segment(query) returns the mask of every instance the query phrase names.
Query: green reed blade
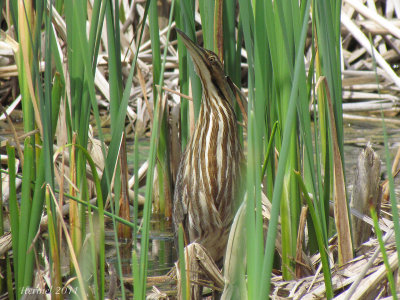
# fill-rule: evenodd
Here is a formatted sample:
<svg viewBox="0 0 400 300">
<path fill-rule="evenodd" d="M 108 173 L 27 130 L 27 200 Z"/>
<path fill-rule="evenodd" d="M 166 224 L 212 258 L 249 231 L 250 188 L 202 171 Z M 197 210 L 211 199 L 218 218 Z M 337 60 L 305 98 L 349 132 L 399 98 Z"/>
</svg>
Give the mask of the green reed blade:
<svg viewBox="0 0 400 300">
<path fill-rule="evenodd" d="M 9 205 L 10 221 L 12 237 L 12 247 L 15 251 L 13 260 L 14 262 L 14 275 L 16 283 L 16 290 L 19 291 L 23 284 L 18 280 L 20 275 L 18 271 L 18 267 L 20 262 L 18 247 L 19 237 L 19 208 L 17 203 L 15 175 L 16 175 L 15 162 L 15 148 L 7 144 L 8 169 L 9 183 Z"/>
<path fill-rule="evenodd" d="M 26 254 L 30 246 L 27 239 L 28 234 L 29 230 L 29 221 L 31 217 L 31 205 L 32 201 L 31 194 L 31 181 L 33 177 L 34 157 L 33 149 L 31 145 L 31 138 L 28 137 L 24 143 L 24 164 L 22 172 L 22 188 L 21 195 L 20 212 L 18 244 L 18 250 L 14 251 L 18 254 L 19 262 L 15 265 L 18 269 L 17 273 L 19 277 L 18 282 L 22 283 L 24 279 L 26 258 Z"/>
<path fill-rule="evenodd" d="M 180 10 L 182 14 L 182 27 L 179 28 L 184 31 L 192 40 L 196 40 L 195 30 L 194 11 L 194 1 L 192 0 L 188 1 L 183 0 L 179 1 L 180 5 Z M 190 57 L 186 55 L 187 61 L 188 72 L 190 79 L 192 91 L 192 97 L 193 101 L 194 115 L 196 121 L 199 114 L 202 96 L 202 88 L 200 80 L 195 72 L 193 63 Z M 181 39 L 178 35 L 178 43 L 183 43 L 179 40 Z M 189 83 L 189 78 L 186 78 L 185 81 Z"/>
<path fill-rule="evenodd" d="M 179 224 L 178 237 L 179 265 L 180 269 L 181 287 L 181 294 L 183 298 L 184 299 L 190 299 L 190 282 L 186 272 L 186 264 L 184 240 L 184 234 L 182 225 L 181 223 Z"/>
<path fill-rule="evenodd" d="M 284 175 L 286 168 L 286 163 L 289 153 L 289 144 L 294 124 L 296 108 L 296 97 L 298 92 L 298 88 L 300 73 L 300 69 L 303 52 L 307 30 L 308 17 L 304 17 L 301 33 L 299 41 L 299 46 L 297 50 L 295 64 L 293 81 L 288 108 L 287 117 L 284 128 L 282 146 L 278 166 L 278 170 L 276 178 L 272 201 L 271 217 L 268 230 L 264 259 L 262 277 L 261 281 L 266 283 L 259 292 L 259 299 L 266 298 L 269 294 L 273 257 L 270 253 L 274 251 L 279 212 L 280 201 L 282 193 Z M 310 1 L 308 0 L 306 12 L 309 12 Z"/>
<path fill-rule="evenodd" d="M 387 132 L 383 111 L 381 111 L 382 123 L 383 132 L 384 138 L 385 151 L 385 155 L 387 170 L 387 174 L 389 183 L 390 199 L 392 215 L 394 227 L 395 234 L 395 238 L 397 253 L 400 262 L 400 226 L 399 213 L 397 205 L 397 200 L 394 187 L 395 188 L 393 175 L 390 170 L 391 162 L 389 149 L 389 145 Z"/>
<path fill-rule="evenodd" d="M 185 95 L 189 94 L 189 85 L 188 60 L 187 50 L 180 37 L 178 36 L 178 42 L 179 72 L 179 76 L 180 92 Z M 190 134 L 189 105 L 189 101 L 181 96 L 180 100 L 181 122 L 181 132 L 180 130 L 181 138 L 181 148 L 183 152 L 186 147 L 186 145 L 189 139 Z M 181 11 L 181 0 L 176 0 L 175 16 L 176 28 L 184 28 L 184 24 L 183 17 Z"/>
<path fill-rule="evenodd" d="M 203 37 L 203 47 L 207 49 L 209 49 L 217 53 L 217 50 L 215 46 L 214 48 L 214 33 L 216 28 L 214 22 L 214 7 L 217 5 L 214 1 L 200 1 L 199 4 L 199 10 L 201 18 Z"/>
<path fill-rule="evenodd" d="M 156 156 L 160 135 L 162 116 L 166 107 L 166 104 L 163 98 L 159 98 L 156 104 L 154 111 L 153 123 L 150 144 L 148 171 L 146 180 L 145 203 L 143 210 L 143 224 L 141 244 L 141 251 L 140 262 L 141 266 L 140 271 L 140 276 L 142 292 L 141 294 L 145 296 L 145 290 L 147 278 L 148 264 L 149 233 L 150 221 L 150 216 L 152 205 L 152 195 L 154 172 L 156 160 Z M 167 43 L 169 41 L 170 32 L 175 1 L 172 1 L 167 34 Z M 168 43 L 164 49 L 164 54 L 162 63 L 160 73 L 164 75 L 167 53 Z M 163 75 L 159 78 L 159 86 L 163 86 Z"/>
<path fill-rule="evenodd" d="M 371 205 L 370 208 L 370 213 L 373 220 L 374 224 L 375 231 L 379 245 L 386 270 L 390 288 L 393 299 L 398 299 L 397 294 L 396 288 L 396 284 L 394 280 L 391 266 L 390 266 L 384 242 L 382 236 L 382 232 L 381 232 L 376 211 L 373 205 Z"/>
<path fill-rule="evenodd" d="M 51 202 L 50 199 L 50 186 L 46 184 L 45 200 L 48 219 L 49 247 L 50 245 L 50 263 L 52 270 L 51 276 L 52 282 L 51 297 L 54 298 L 57 296 L 56 291 L 60 290 L 63 286 L 62 283 L 60 253 L 58 237 L 57 236 L 56 225 L 53 221 L 57 219 L 53 215 Z"/>
<path fill-rule="evenodd" d="M 325 243 L 324 238 L 322 223 L 318 215 L 318 210 L 314 206 L 312 201 L 310 197 L 300 173 L 296 172 L 295 171 L 295 175 L 300 185 L 303 195 L 306 200 L 311 217 L 316 233 L 317 242 L 319 247 L 321 260 L 323 267 L 324 280 L 326 288 L 326 295 L 328 299 L 333 298 L 333 291 L 331 273 L 330 269 L 329 262 L 328 250 Z"/>
<path fill-rule="evenodd" d="M 140 275 L 140 269 L 137 256 L 136 255 L 136 250 L 135 250 L 133 251 L 132 252 L 132 266 L 134 289 L 134 299 L 143 299 L 145 298 L 143 294 L 142 295 L 142 290 L 140 284 L 141 284 Z"/>
</svg>

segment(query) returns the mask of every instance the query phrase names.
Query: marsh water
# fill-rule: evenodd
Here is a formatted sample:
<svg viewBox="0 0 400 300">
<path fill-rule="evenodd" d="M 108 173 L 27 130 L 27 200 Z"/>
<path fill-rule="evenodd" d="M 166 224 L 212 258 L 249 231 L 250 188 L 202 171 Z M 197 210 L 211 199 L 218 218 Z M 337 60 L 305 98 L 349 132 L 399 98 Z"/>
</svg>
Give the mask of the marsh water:
<svg viewBox="0 0 400 300">
<path fill-rule="evenodd" d="M 370 143 L 375 152 L 379 155 L 382 162 L 382 170 L 381 168 L 382 179 L 386 179 L 386 163 L 384 143 L 384 137 L 381 120 L 378 119 L 374 121 L 344 121 L 344 134 L 345 138 L 344 145 L 345 174 L 348 199 L 350 199 L 354 180 L 358 157 L 367 144 Z M 150 249 L 150 265 L 152 266 L 149 276 L 166 274 L 167 271 L 173 266 L 175 257 L 175 249 L 170 249 L 174 247 L 172 228 L 170 222 L 157 216 L 152 217 L 152 225 Z M 386 127 L 391 160 L 392 162 L 400 145 L 400 124 L 394 124 L 387 120 Z M 399 185 L 397 185 L 396 194 L 400 195 Z"/>
<path fill-rule="evenodd" d="M 382 179 L 386 179 L 386 169 L 384 143 L 384 138 L 382 124 L 379 120 L 375 121 L 344 121 L 345 145 L 344 152 L 347 194 L 350 197 L 356 169 L 357 160 L 360 153 L 369 141 L 372 147 L 379 155 L 382 161 Z M 165 275 L 173 265 L 175 260 L 175 253 L 173 235 L 171 221 L 163 218 L 157 215 L 152 215 L 151 222 L 149 257 L 149 276 Z M 400 125 L 391 123 L 389 120 L 386 124 L 391 159 L 392 161 L 400 145 Z M 107 260 L 109 264 L 116 264 L 116 251 L 115 247 L 113 227 L 109 225 L 107 227 L 106 238 Z M 142 164 L 147 159 L 148 151 L 148 139 L 143 139 L 140 144 L 140 160 Z M 3 139 L 12 137 L 11 131 L 6 123 L 0 121 L 0 137 Z M 131 261 L 132 242 L 125 245 L 130 249 L 126 258 L 122 258 L 123 264 L 129 268 Z M 133 166 L 133 143 L 128 143 L 128 165 Z M 22 128 L 21 124 L 17 124 L 17 130 L 22 134 Z M 138 252 L 140 252 L 140 237 L 139 235 L 137 246 Z M 124 247 L 124 242 L 120 242 L 120 246 Z M 123 275 L 130 277 L 132 273 Z M 134 173 L 131 167 L 130 173 Z"/>
</svg>

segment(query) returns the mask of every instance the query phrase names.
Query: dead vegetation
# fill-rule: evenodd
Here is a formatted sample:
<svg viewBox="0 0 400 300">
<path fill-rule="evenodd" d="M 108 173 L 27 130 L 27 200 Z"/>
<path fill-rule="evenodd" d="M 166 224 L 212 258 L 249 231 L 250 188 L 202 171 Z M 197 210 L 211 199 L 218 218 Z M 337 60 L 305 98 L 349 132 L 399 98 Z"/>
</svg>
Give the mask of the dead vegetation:
<svg viewBox="0 0 400 300">
<path fill-rule="evenodd" d="M 388 122 L 399 125 L 400 121 L 394 117 L 399 113 L 400 78 L 397 74 L 400 66 L 400 8 L 396 0 L 372 1 L 343 0 L 341 31 L 342 47 L 342 57 L 343 117 L 348 120 L 362 120 L 370 122 L 381 122 L 380 113 L 382 109 Z M 332 239 L 329 249 L 336 299 L 384 299 L 389 293 L 386 268 L 376 239 L 373 235 L 362 242 L 353 260 L 340 267 L 336 267 L 336 238 Z M 140 48 L 136 74 L 130 96 L 131 101 L 128 110 L 127 134 L 139 129 L 142 136 L 147 136 L 151 128 L 153 112 L 152 72 L 150 40 L 146 40 Z M 18 109 L 21 99 L 18 95 L 17 70 L 14 60 L 15 42 L 11 33 L 2 31 L 0 42 L 0 101 L 15 122 L 20 116 Z M 313 274 L 294 281 L 285 282 L 279 274 L 272 277 L 273 291 L 271 295 L 272 299 L 324 299 L 324 282 L 318 254 L 309 258 L 309 268 Z M 168 107 L 171 130 L 173 153 L 171 170 L 175 170 L 179 160 L 178 128 L 180 95 L 175 92 L 179 90 L 178 56 L 174 40 L 168 46 L 164 88 L 168 95 Z M 122 62 L 126 71 L 123 75 L 125 81 L 130 68 L 133 56 L 137 49 L 137 28 L 144 11 L 142 1 L 134 2 L 130 8 L 127 1 L 120 1 L 125 7 L 126 15 L 121 34 Z M 390 266 L 394 274 L 395 280 L 399 282 L 398 274 L 399 262 L 394 240 L 393 227 L 385 191 L 385 188 L 377 201 L 382 199 L 381 228 L 384 233 L 384 240 Z M 109 88 L 107 78 L 107 45 L 104 34 L 101 44 L 95 80 L 99 107 L 106 112 L 109 105 Z M 180 278 L 179 272 L 176 268 L 166 276 L 155 279 L 154 288 L 148 297 L 152 299 L 164 299 L 176 297 L 177 286 Z M 208 280 L 202 284 L 212 289 L 223 291 L 225 277 L 210 264 L 205 263 L 205 254 L 194 245 L 188 251 L 196 249 L 196 254 L 189 255 L 202 262 L 197 272 L 203 272 Z M 65 57 L 66 29 L 61 17 L 53 10 L 54 16 L 53 23 L 58 36 L 57 45 L 61 56 Z M 160 22 L 164 27 L 160 31 L 162 49 L 166 44 L 166 21 L 169 14 L 165 13 Z M 365 216 L 368 212 L 359 210 L 364 230 L 371 231 L 371 221 Z M 312 50 L 310 33 L 305 54 L 305 63 L 310 64 Z M 139 173 L 142 184 L 146 174 L 147 163 L 143 163 Z M 5 235 L 1 244 L 7 251 L 10 246 L 10 237 Z M 0 127 L 5 128 L 6 114 L 0 113 Z M 160 280 L 169 284 L 169 292 L 160 287 Z M 243 62 L 242 67 L 243 79 L 247 71 L 247 65 Z M 133 187 L 135 179 L 132 175 L 129 181 L 129 188 Z M 3 180 L 3 192 L 7 190 L 7 181 Z M 200 16 L 196 13 L 195 20 L 200 24 Z M 398 165 L 391 171 L 396 175 Z M 375 181 L 376 189 L 382 183 Z M 107 126 L 107 116 L 102 122 Z M 247 58 L 243 50 L 243 61 Z M 171 293 L 171 286 L 176 288 Z M 202 31 L 197 31 L 199 37 Z M 300 262 L 307 265 L 305 261 Z"/>
</svg>

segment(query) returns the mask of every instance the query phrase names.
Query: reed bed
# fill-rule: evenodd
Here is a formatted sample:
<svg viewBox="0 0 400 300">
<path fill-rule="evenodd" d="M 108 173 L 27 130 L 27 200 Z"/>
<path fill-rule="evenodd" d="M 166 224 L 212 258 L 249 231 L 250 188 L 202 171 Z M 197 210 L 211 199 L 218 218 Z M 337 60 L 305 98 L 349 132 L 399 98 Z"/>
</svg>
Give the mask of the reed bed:
<svg viewBox="0 0 400 300">
<path fill-rule="evenodd" d="M 0 292 L 4 297 L 20 299 L 29 291 L 43 292 L 54 298 L 124 298 L 145 299 L 189 298 L 192 266 L 184 253 L 205 259 L 198 272 L 206 273 L 205 291 L 218 290 L 224 299 L 344 298 L 349 299 L 397 297 L 398 291 L 400 232 L 394 178 L 398 172 L 398 157 L 393 164 L 387 146 L 386 123 L 398 124 L 400 41 L 399 8 L 396 1 L 266 1 L 127 1 L 9 1 L 1 2 L 0 75 L 0 114 L 1 196 L 0 243 L 1 265 Z M 155 243 L 149 236 L 153 215 L 162 215 L 162 224 L 170 222 L 173 190 L 180 156 L 190 136 L 201 105 L 201 85 L 183 45 L 173 29 L 179 28 L 223 59 L 226 72 L 246 99 L 244 110 L 235 103 L 241 139 L 246 150 L 246 197 L 238 206 L 222 274 L 196 243 L 184 249 L 183 238 L 179 239 L 179 260 L 169 273 L 158 277 L 149 277 L 149 256 Z M 374 205 L 359 214 L 371 234 L 358 246 L 353 244 L 351 219 L 355 213 L 345 188 L 343 119 L 381 123 L 386 149 L 385 164 L 393 167 Z M 106 252 L 105 227 L 110 227 L 114 259 L 111 263 Z M 381 187 L 379 175 L 373 186 Z M 147 154 L 140 156 L 142 146 Z"/>
</svg>

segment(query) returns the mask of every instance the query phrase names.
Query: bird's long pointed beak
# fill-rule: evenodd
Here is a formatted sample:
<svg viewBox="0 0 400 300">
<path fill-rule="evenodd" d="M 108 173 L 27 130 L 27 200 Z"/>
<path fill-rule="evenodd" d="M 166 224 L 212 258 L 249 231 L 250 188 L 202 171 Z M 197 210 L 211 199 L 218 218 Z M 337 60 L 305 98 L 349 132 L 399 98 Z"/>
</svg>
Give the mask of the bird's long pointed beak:
<svg viewBox="0 0 400 300">
<path fill-rule="evenodd" d="M 193 62 L 199 70 L 203 70 L 204 68 L 208 68 L 208 67 L 205 50 L 193 42 L 185 33 L 178 29 L 175 29 L 182 38 L 182 40 L 184 43 L 192 58 Z"/>
<path fill-rule="evenodd" d="M 204 49 L 196 44 L 184 33 L 178 29 L 176 29 L 191 56 L 194 64 L 196 72 L 202 82 L 204 90 L 205 88 L 209 92 L 218 90 L 223 94 L 225 99 L 231 103 L 234 101 L 234 94 L 225 77 L 223 67 L 218 58 L 215 54 L 210 51 Z M 214 58 L 212 63 L 210 58 Z"/>
</svg>

